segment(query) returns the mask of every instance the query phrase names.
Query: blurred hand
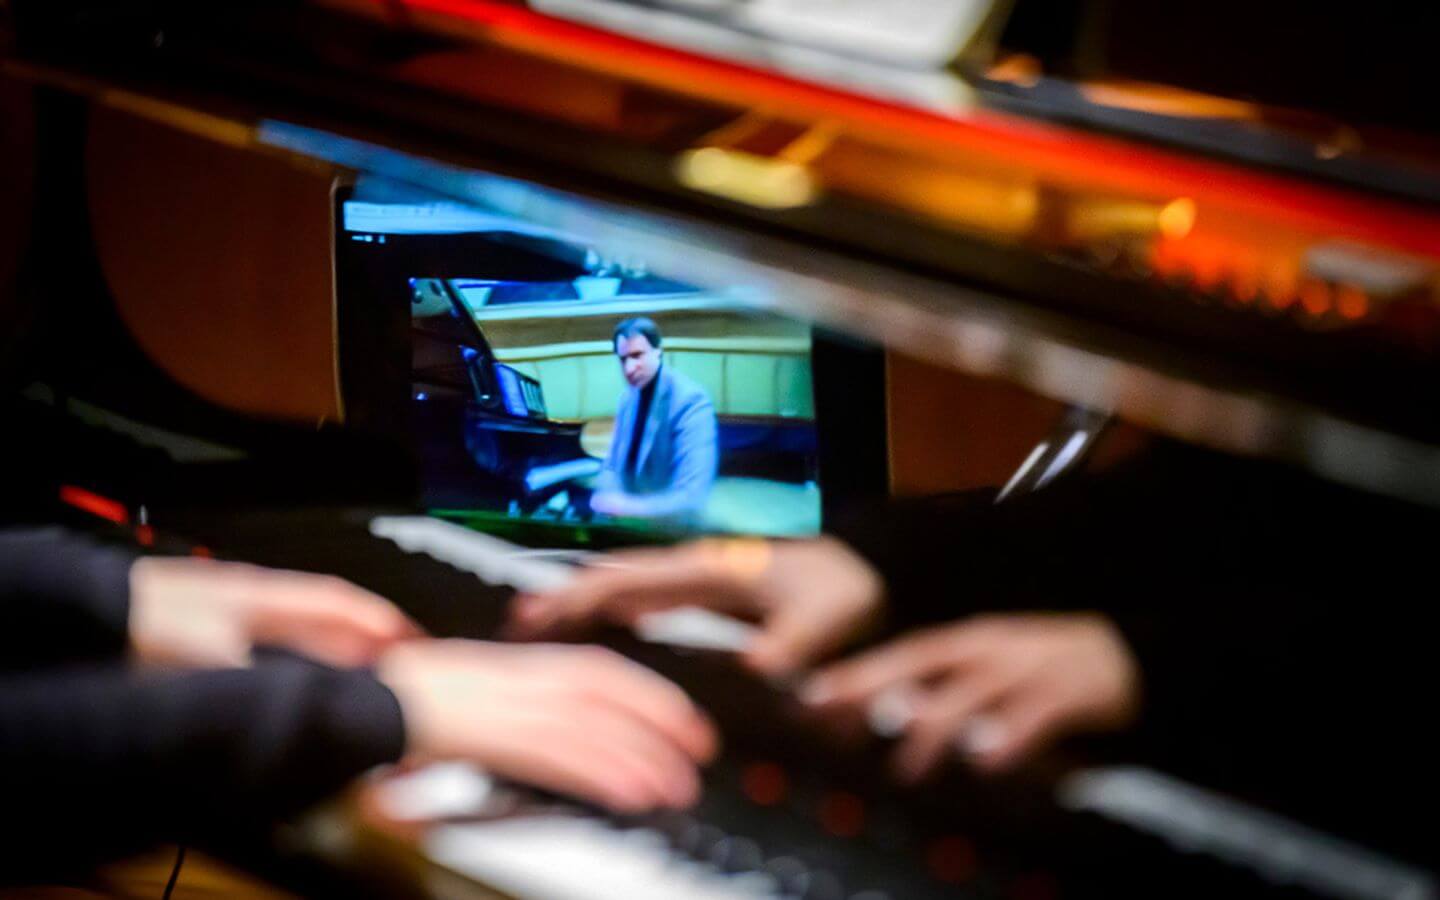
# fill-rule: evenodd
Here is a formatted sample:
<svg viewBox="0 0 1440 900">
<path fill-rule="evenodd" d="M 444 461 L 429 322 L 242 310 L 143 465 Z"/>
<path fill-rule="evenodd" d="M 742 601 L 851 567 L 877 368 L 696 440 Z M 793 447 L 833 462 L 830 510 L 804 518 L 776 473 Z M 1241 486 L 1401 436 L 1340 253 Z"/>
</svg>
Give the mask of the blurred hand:
<svg viewBox="0 0 1440 900">
<path fill-rule="evenodd" d="M 1138 704 L 1139 678 L 1134 657 L 1110 621 L 1094 614 L 991 615 L 919 632 L 819 672 L 805 686 L 802 697 L 814 705 L 825 707 L 884 704 L 904 708 L 902 737 L 894 758 L 898 775 L 911 782 L 931 774 L 951 751 L 963 752 L 976 767 L 992 771 L 1010 767 L 1065 734 L 1121 728 L 1133 719 Z"/>
<path fill-rule="evenodd" d="M 280 646 L 337 667 L 368 665 L 390 644 L 420 635 L 418 627 L 386 600 L 339 578 L 203 559 L 150 557 L 137 560 L 130 572 L 129 638 L 133 654 L 143 663 L 205 667 L 247 666 L 255 645 Z"/>
<path fill-rule="evenodd" d="M 623 813 L 691 805 L 701 789 L 696 764 L 710 760 L 717 747 L 713 728 L 679 688 L 652 672 L 609 651 L 592 646 L 510 645 L 464 641 L 422 641 L 396 646 L 380 659 L 377 676 L 398 696 L 406 723 L 408 756 L 421 760 L 462 759 L 477 763 L 496 775 L 588 799 Z"/>
<path fill-rule="evenodd" d="M 743 657 L 752 667 L 769 674 L 784 674 L 814 662 L 848 642 L 877 619 L 882 607 L 882 584 L 874 569 L 842 543 L 829 537 L 815 540 L 766 542 L 757 539 L 705 540 L 674 548 L 636 550 L 613 554 L 584 569 L 569 585 L 548 594 L 519 597 L 513 610 L 512 632 L 521 638 L 562 634 L 599 620 L 630 624 L 643 614 L 678 606 L 698 606 L 760 621 L 761 631 Z"/>
<path fill-rule="evenodd" d="M 592 495 L 590 503 L 592 509 L 596 512 L 614 516 L 626 516 L 632 514 L 634 506 L 629 496 L 622 492 L 614 491 L 598 491 Z"/>
</svg>

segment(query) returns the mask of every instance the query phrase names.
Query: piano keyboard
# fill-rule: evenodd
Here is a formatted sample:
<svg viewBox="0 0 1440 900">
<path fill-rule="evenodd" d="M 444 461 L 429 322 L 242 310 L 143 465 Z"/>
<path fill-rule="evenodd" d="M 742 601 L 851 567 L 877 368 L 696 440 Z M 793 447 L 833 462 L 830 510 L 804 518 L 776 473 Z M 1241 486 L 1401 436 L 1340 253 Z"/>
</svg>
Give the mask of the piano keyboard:
<svg viewBox="0 0 1440 900">
<path fill-rule="evenodd" d="M 501 629 L 511 597 L 518 591 L 544 590 L 563 584 L 586 554 L 541 552 L 432 517 L 412 515 L 367 515 L 359 511 L 322 511 L 234 514 L 220 519 L 210 516 L 170 525 L 228 557 L 276 567 L 335 574 L 400 603 L 425 629 L 438 636 L 492 638 Z M 673 647 L 737 653 L 746 648 L 756 629 L 735 619 L 695 607 L 682 607 L 648 615 L 636 624 L 641 640 Z"/>
<path fill-rule="evenodd" d="M 713 866 L 676 857 L 669 844 L 657 831 L 641 828 L 620 830 L 597 818 L 574 816 L 514 817 L 482 824 L 438 827 L 425 841 L 424 848 L 431 860 L 515 896 L 545 900 L 637 900 L 668 898 L 691 900 L 766 900 L 783 897 L 772 878 L 760 872 L 728 874 Z"/>
<path fill-rule="evenodd" d="M 713 796 L 694 813 L 669 813 L 637 819 L 619 820 L 500 784 L 469 765 L 446 763 L 385 780 L 376 788 L 377 803 L 387 820 L 436 824 L 425 832 L 419 849 L 431 862 L 513 896 L 533 900 L 877 900 L 954 896 L 936 883 L 924 884 L 876 866 L 855 865 L 864 851 L 830 856 L 830 869 L 798 830 L 771 832 L 769 847 L 727 822 Z M 1209 852 L 1252 871 L 1273 890 L 1302 887 L 1317 896 L 1363 900 L 1434 900 L 1437 885 L 1426 873 L 1355 846 L 1142 769 L 1087 769 L 1068 778 L 1059 788 L 1067 806 L 1094 805 L 1099 812 L 1163 834 L 1172 844 Z M 1016 877 L 1012 883 L 1026 885 L 1027 896 L 1044 896 L 1043 881 L 1034 875 Z M 962 838 L 951 837 L 952 853 L 963 858 L 972 852 Z M 984 880 L 966 885 L 961 895 L 988 894 Z M 974 860 L 950 859 L 955 876 Z M 1163 822 L 1136 821 L 1136 808 L 1150 809 L 1139 818 L 1160 818 Z M 1224 853 L 1207 844 L 1226 844 Z M 1196 833 L 1201 819 L 1206 835 Z"/>
<path fill-rule="evenodd" d="M 375 536 L 387 539 L 408 553 L 421 553 L 475 575 L 486 583 L 507 585 L 521 591 L 536 592 L 553 589 L 564 584 L 570 578 L 571 570 L 567 565 L 529 555 L 524 548 L 498 538 L 477 532 L 456 524 L 428 516 L 381 516 L 371 520 L 368 531 Z"/>
<path fill-rule="evenodd" d="M 1370 853 L 1286 827 L 1284 838 L 1237 845 L 1231 834 L 1255 832 L 1255 815 L 1230 803 L 1196 802 L 1194 790 L 1166 791 L 1162 803 L 1152 799 L 1155 778 L 1099 769 L 1061 784 L 1063 812 L 1050 794 L 1011 784 L 994 791 L 964 777 L 917 792 L 901 792 L 883 776 L 884 749 L 834 746 L 801 720 L 795 699 L 725 660 L 754 634 L 749 626 L 691 608 L 645 623 L 638 640 L 619 640 L 619 649 L 679 682 L 720 721 L 726 733 L 727 756 L 707 773 L 705 796 L 692 812 L 622 819 L 501 784 L 466 766 L 435 767 L 382 782 L 386 820 L 422 827 L 419 849 L 433 864 L 524 900 L 918 900 L 960 897 L 1026 900 L 1119 895 L 1163 885 L 1168 896 L 1218 896 L 1277 889 L 1309 897 L 1426 900 L 1437 895 L 1429 876 Z M 572 567 L 548 555 L 426 517 L 370 515 L 330 510 L 211 517 L 184 530 L 225 555 L 274 566 L 337 574 L 395 600 L 432 633 L 485 638 L 496 634 L 516 589 L 561 583 Z M 904 721 L 903 703 L 895 709 L 872 709 L 870 727 L 880 734 L 887 717 Z M 765 779 L 785 784 L 784 798 L 766 796 Z"/>
<path fill-rule="evenodd" d="M 571 577 L 572 567 L 524 547 L 441 520 L 424 516 L 383 516 L 370 521 L 370 533 L 388 539 L 408 553 L 421 553 L 473 574 L 488 583 L 501 583 L 522 591 L 545 591 L 561 586 Z M 691 649 L 702 649 L 737 653 L 745 649 L 757 631 L 752 625 L 697 607 L 678 607 L 672 610 L 648 614 L 635 623 L 638 636 L 647 642 Z"/>
<path fill-rule="evenodd" d="M 894 900 L 952 896 L 947 892 L 889 870 L 864 852 L 836 853 L 820 839 L 796 840 L 800 832 L 770 830 L 766 847 L 755 837 L 768 829 L 742 830 L 748 822 L 734 815 L 742 810 L 723 796 L 706 800 L 696 811 L 620 819 L 496 783 L 480 771 L 462 764 L 441 764 L 385 780 L 375 789 L 377 805 L 385 818 L 398 822 L 435 822 L 420 841 L 420 851 L 431 862 L 503 893 L 528 900 Z"/>
</svg>

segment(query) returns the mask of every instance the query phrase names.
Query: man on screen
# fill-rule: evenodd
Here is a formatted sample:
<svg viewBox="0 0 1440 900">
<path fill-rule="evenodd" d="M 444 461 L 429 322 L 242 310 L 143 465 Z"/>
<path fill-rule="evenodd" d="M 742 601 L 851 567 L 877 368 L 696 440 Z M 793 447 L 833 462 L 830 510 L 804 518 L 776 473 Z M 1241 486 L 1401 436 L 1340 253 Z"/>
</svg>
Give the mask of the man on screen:
<svg viewBox="0 0 1440 900">
<path fill-rule="evenodd" d="M 718 453 L 716 416 L 712 402 L 701 386 L 663 363 L 662 336 L 653 320 L 639 316 L 621 321 L 612 332 L 612 343 L 628 386 L 619 402 L 612 444 L 591 503 L 594 511 L 619 516 L 684 520 L 698 515 L 704 507 L 716 475 Z"/>
</svg>

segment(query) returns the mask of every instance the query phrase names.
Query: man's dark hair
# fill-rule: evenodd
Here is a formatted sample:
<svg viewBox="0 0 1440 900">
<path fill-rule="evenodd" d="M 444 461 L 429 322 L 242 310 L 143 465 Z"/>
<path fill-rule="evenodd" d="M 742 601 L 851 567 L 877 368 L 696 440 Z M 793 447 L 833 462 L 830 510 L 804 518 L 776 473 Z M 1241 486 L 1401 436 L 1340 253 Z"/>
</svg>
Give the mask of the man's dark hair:
<svg viewBox="0 0 1440 900">
<path fill-rule="evenodd" d="M 638 336 L 645 336 L 652 347 L 657 348 L 661 346 L 661 334 L 655 322 L 647 317 L 632 317 L 624 320 L 617 324 L 612 333 L 612 349 L 618 349 L 618 343 L 621 338 L 632 338 Z"/>
</svg>

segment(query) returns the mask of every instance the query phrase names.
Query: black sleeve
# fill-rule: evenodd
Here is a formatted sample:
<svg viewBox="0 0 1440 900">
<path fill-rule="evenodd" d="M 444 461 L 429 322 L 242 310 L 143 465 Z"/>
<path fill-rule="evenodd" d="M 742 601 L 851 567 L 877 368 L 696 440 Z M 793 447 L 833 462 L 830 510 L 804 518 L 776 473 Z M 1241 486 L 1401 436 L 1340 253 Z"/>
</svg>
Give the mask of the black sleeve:
<svg viewBox="0 0 1440 900">
<path fill-rule="evenodd" d="M 1273 564 L 1285 565 L 1301 533 L 1296 527 L 1315 520 L 1318 495 L 1281 468 L 1161 441 L 1145 455 L 1101 474 L 1074 477 L 1038 492 L 995 503 L 993 490 L 889 502 L 836 523 L 833 531 L 876 567 L 887 584 L 892 621 L 898 629 L 953 620 L 978 612 L 1169 607 L 1176 588 L 1204 581 L 1231 580 Z"/>
<path fill-rule="evenodd" d="M 997 504 L 992 489 L 930 497 L 896 500 L 854 514 L 833 524 L 832 532 L 867 560 L 882 576 L 887 590 L 887 637 L 897 631 L 959 619 L 976 613 L 1084 608 L 1096 601 L 1102 585 L 1141 579 L 1181 542 L 1167 540 L 1165 523 L 1155 521 L 1155 509 L 1136 486 L 1150 475 L 1129 467 L 1123 471 L 1064 484 Z"/>
<path fill-rule="evenodd" d="M 118 656 L 126 647 L 129 603 L 129 572 L 137 554 L 107 546 L 57 527 L 0 531 L 0 669 L 16 670 L 66 661 Z"/>
<path fill-rule="evenodd" d="M 72 871 L 89 861 L 138 849 L 158 840 L 192 843 L 223 842 L 229 834 L 246 834 L 327 796 L 372 766 L 396 760 L 404 750 L 403 719 L 395 696 L 365 671 L 335 671 L 296 659 L 270 659 L 250 669 L 149 673 L 111 666 L 0 677 L 0 791 L 9 814 L 24 827 L 11 832 L 2 875 L 12 880 L 57 869 Z"/>
<path fill-rule="evenodd" d="M 1305 591 L 1284 596 L 1275 590 L 1245 590 L 1192 599 L 1170 610 L 1123 609 L 1110 613 L 1136 657 L 1142 680 L 1141 718 L 1120 746 L 1124 753 L 1155 767 L 1281 811 L 1310 824 L 1433 865 L 1433 845 L 1409 824 L 1431 809 L 1440 789 L 1434 761 L 1440 750 L 1429 712 L 1433 709 L 1433 637 L 1402 598 L 1414 590 L 1389 580 L 1366 577 L 1325 585 L 1310 581 Z"/>
</svg>

